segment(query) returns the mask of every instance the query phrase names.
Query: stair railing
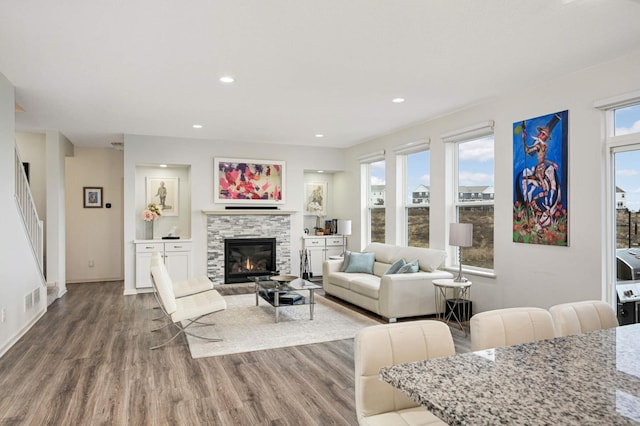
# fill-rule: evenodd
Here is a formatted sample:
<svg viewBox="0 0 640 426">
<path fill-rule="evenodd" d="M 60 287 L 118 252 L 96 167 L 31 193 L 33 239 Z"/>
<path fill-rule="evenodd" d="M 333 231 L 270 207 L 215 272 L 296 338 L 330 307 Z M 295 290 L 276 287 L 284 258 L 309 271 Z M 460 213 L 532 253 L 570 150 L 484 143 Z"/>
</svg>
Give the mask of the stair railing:
<svg viewBox="0 0 640 426">
<path fill-rule="evenodd" d="M 17 149 L 15 151 L 15 198 L 20 210 L 27 234 L 28 234 L 33 252 L 39 266 L 41 274 L 44 278 L 44 253 L 43 230 L 43 221 L 39 219 L 24 167 Z"/>
</svg>

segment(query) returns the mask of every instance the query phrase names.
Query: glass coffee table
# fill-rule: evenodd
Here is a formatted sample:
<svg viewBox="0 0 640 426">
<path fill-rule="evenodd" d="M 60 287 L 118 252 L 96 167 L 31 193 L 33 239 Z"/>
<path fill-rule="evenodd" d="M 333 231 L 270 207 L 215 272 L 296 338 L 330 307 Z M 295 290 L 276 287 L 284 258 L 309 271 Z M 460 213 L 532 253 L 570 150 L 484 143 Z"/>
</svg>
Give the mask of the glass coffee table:
<svg viewBox="0 0 640 426">
<path fill-rule="evenodd" d="M 290 281 L 274 281 L 272 276 L 252 276 L 248 278 L 255 283 L 256 306 L 260 305 L 258 300 L 263 299 L 275 308 L 275 323 L 279 322 L 279 308 L 286 306 L 294 306 L 309 305 L 310 313 L 310 319 L 313 320 L 315 299 L 314 301 L 314 291 L 323 287 L 301 278 L 296 278 Z M 308 298 L 300 293 L 308 290 Z"/>
</svg>

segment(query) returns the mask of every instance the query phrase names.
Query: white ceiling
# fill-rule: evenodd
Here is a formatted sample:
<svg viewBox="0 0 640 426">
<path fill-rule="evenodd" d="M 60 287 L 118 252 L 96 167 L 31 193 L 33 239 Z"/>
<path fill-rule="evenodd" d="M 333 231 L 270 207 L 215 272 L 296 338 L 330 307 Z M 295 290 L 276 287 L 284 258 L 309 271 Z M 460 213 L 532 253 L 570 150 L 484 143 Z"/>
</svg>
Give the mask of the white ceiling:
<svg viewBox="0 0 640 426">
<path fill-rule="evenodd" d="M 508 92 L 621 56 L 640 47 L 640 0 L 325 0 L 136 0 L 122 1 L 76 0 L 0 0 L 0 71 L 16 86 L 16 101 L 27 111 L 16 114 L 17 131 L 59 130 L 78 146 L 107 146 L 127 133 L 238 141 L 346 147 Z M 237 82 L 227 86 L 217 80 L 224 75 L 234 76 Z M 399 96 L 407 101 L 397 105 L 390 100 Z M 205 126 L 197 131 L 191 127 L 194 122 Z M 322 140 L 314 137 L 317 132 L 326 135 Z"/>
</svg>

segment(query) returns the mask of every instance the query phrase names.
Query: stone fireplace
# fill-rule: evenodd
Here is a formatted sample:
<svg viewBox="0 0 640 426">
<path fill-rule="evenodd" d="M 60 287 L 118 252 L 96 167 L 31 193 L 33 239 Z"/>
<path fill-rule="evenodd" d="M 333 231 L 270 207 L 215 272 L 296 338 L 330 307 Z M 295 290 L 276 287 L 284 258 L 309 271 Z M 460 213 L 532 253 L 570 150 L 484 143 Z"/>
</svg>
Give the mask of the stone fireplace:
<svg viewBox="0 0 640 426">
<path fill-rule="evenodd" d="M 225 273 L 225 239 L 256 239 L 271 238 L 275 240 L 275 264 L 272 270 L 287 273 L 291 273 L 291 220 L 290 215 L 295 212 L 276 210 L 208 210 L 203 212 L 207 218 L 207 274 L 210 280 L 217 284 L 228 283 Z"/>
</svg>

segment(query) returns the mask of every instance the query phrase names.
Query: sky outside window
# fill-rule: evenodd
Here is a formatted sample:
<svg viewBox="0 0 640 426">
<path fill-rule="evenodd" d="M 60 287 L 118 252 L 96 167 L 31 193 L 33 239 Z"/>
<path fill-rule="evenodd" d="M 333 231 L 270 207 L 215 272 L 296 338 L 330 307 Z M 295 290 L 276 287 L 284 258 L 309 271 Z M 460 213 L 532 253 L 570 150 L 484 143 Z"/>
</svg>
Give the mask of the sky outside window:
<svg viewBox="0 0 640 426">
<path fill-rule="evenodd" d="M 634 211 L 640 211 L 640 150 L 634 151 L 620 152 L 615 155 L 615 185 L 626 193 L 626 205 L 629 210 Z M 615 125 L 614 135 L 618 136 L 640 132 L 640 105 L 630 107 L 618 109 L 614 112 Z"/>
<path fill-rule="evenodd" d="M 494 186 L 494 135 L 468 142 L 460 143 L 458 147 L 458 186 Z"/>
<path fill-rule="evenodd" d="M 412 192 L 420 185 L 430 186 L 430 163 L 429 150 L 407 155 L 407 203 L 412 204 Z"/>
</svg>

